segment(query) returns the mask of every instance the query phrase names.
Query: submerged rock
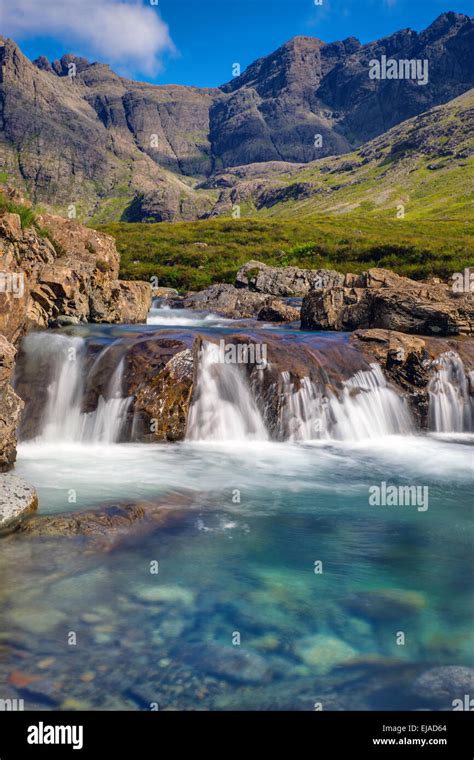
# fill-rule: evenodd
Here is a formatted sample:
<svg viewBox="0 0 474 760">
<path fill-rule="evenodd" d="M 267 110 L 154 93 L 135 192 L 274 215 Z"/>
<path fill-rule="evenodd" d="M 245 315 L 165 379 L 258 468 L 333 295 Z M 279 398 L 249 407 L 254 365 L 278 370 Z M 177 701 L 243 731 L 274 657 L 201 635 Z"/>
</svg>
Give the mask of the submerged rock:
<svg viewBox="0 0 474 760">
<path fill-rule="evenodd" d="M 336 666 L 347 661 L 351 660 L 357 656 L 357 651 L 344 641 L 336 637 L 324 634 L 317 634 L 305 637 L 296 642 L 294 648 L 295 653 L 306 665 L 311 666 L 314 671 L 319 674 L 325 674 L 329 672 Z"/>
<path fill-rule="evenodd" d="M 474 696 L 474 669 L 457 665 L 436 667 L 425 672 L 413 683 L 413 692 L 428 703 L 451 709 L 456 706 L 452 704 L 453 700 L 464 700 L 465 695 Z M 458 709 L 473 709 L 465 706 Z"/>
<path fill-rule="evenodd" d="M 420 592 L 400 589 L 383 589 L 381 590 L 371 590 L 355 592 L 349 596 L 346 602 L 346 607 L 353 613 L 381 622 L 401 619 L 415 614 L 425 607 L 426 603 L 425 597 Z"/>
<path fill-rule="evenodd" d="M 20 478 L 12 474 L 4 474 L 0 476 L 0 534 L 8 532 L 18 527 L 22 520 L 37 509 L 38 503 L 37 493 L 33 487 Z"/>
<path fill-rule="evenodd" d="M 231 681 L 243 683 L 262 683 L 271 679 L 272 673 L 265 659 L 256 653 L 248 651 L 238 646 L 226 645 L 215 642 L 205 642 L 190 645 L 181 652 L 181 656 L 190 664 L 198 669 L 214 675 L 223 677 Z"/>
<path fill-rule="evenodd" d="M 140 587 L 134 591 L 133 596 L 140 601 L 147 603 L 156 604 L 162 603 L 174 605 L 178 604 L 187 607 L 193 606 L 194 602 L 194 594 L 190 590 L 180 586 L 174 585 L 160 585 L 158 582 L 158 585 L 148 585 Z"/>
</svg>

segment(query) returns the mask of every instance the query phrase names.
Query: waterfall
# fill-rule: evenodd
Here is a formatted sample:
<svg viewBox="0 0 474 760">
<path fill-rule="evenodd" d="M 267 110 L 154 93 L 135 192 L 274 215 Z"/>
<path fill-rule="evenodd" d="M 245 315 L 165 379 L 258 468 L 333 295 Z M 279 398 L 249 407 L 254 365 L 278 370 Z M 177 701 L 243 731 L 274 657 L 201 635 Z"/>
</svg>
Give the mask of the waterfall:
<svg viewBox="0 0 474 760">
<path fill-rule="evenodd" d="M 429 400 L 429 428 L 439 433 L 451 433 L 470 432 L 474 430 L 474 399 L 469 392 L 469 384 L 464 365 L 459 355 L 452 350 L 439 356 L 435 364 L 435 373 L 428 384 Z"/>
<path fill-rule="evenodd" d="M 78 442 L 113 443 L 118 441 L 126 418 L 131 399 L 123 397 L 123 382 L 124 362 L 122 358 L 111 377 L 104 396 L 100 396 L 95 410 L 88 412 L 82 412 L 87 372 L 86 361 L 86 343 L 82 338 L 47 334 L 30 335 L 28 339 L 28 350 L 35 351 L 48 358 L 48 369 L 52 375 L 47 390 L 47 399 L 42 418 L 41 430 L 38 439 L 47 443 L 70 442 Z M 100 355 L 104 355 L 108 348 L 104 348 Z"/>
<path fill-rule="evenodd" d="M 204 342 L 201 348 L 196 396 L 189 413 L 186 438 L 192 441 L 223 441 L 268 440 L 268 434 L 246 378 L 243 370 L 237 365 L 221 363 L 218 345 L 211 342 Z"/>
<path fill-rule="evenodd" d="M 361 440 L 411 432 L 412 424 L 405 402 L 387 383 L 379 366 L 373 363 L 368 370 L 359 372 L 343 383 L 337 393 L 317 384 L 308 377 L 301 378 L 297 388 L 288 372 L 281 372 L 281 382 L 274 392 L 281 394 L 280 415 L 276 433 L 279 438 L 294 441 L 325 439 L 348 440 Z M 190 409 L 186 439 L 191 440 L 227 441 L 246 440 L 268 440 L 269 436 L 251 386 L 242 370 L 237 365 L 221 363 L 218 345 L 205 341 L 201 350 L 195 401 Z"/>
<path fill-rule="evenodd" d="M 361 440 L 395 434 L 405 434 L 411 432 L 412 424 L 405 402 L 393 389 L 389 387 L 379 366 L 373 363 L 368 370 L 358 371 L 353 377 L 343 383 L 342 388 L 338 393 L 324 388 L 320 388 L 307 377 L 302 379 L 300 386 L 296 391 L 290 380 L 289 373 L 283 373 L 283 384 L 285 400 L 281 420 L 282 426 L 290 440 L 313 440 L 318 439 Z"/>
</svg>

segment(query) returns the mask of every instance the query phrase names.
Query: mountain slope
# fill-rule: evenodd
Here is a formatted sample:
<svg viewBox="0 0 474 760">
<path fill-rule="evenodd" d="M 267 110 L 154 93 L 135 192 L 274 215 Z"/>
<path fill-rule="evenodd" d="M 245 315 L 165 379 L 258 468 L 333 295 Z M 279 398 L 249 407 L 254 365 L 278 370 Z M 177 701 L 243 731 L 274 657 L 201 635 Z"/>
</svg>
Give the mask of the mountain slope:
<svg viewBox="0 0 474 760">
<path fill-rule="evenodd" d="M 246 214 L 297 216 L 325 213 L 346 213 L 358 211 L 365 214 L 384 215 L 402 218 L 471 217 L 474 194 L 474 89 L 445 104 L 434 108 L 402 123 L 350 153 L 343 156 L 326 158 L 306 164 L 257 164 L 230 169 L 215 176 L 205 187 L 221 187 L 218 208 L 221 213 L 229 213 L 235 203 L 243 205 Z"/>
<path fill-rule="evenodd" d="M 297 37 L 250 66 L 243 74 L 222 87 L 210 89 L 178 86 L 159 86 L 130 81 L 117 76 L 108 66 L 69 56 L 52 63 L 43 57 L 31 63 L 12 41 L 0 37 L 0 175 L 25 189 L 35 203 L 43 203 L 65 214 L 73 203 L 80 218 L 166 221 L 199 218 L 220 210 L 219 187 L 212 178 L 224 169 L 261 162 L 301 162 L 349 152 L 361 144 L 407 118 L 453 98 L 474 86 L 474 63 L 469 49 L 474 43 L 474 21 L 463 14 L 446 13 L 420 34 L 407 29 L 365 46 L 353 38 L 329 44 L 307 37 Z M 369 80 L 369 61 L 382 55 L 423 58 L 429 61 L 429 81 L 423 87 L 412 81 Z M 322 145 L 315 148 L 315 134 L 321 134 Z M 68 76 L 72 63 L 77 76 Z"/>
</svg>

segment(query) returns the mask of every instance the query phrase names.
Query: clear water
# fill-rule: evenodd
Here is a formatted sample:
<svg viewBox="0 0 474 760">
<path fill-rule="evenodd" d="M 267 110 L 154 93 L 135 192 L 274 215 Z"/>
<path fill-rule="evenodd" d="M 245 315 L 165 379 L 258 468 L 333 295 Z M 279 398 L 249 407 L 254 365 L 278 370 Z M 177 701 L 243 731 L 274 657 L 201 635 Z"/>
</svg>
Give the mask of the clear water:
<svg viewBox="0 0 474 760">
<path fill-rule="evenodd" d="M 365 440 L 270 441 L 256 440 L 187 441 L 179 444 L 143 445 L 38 440 L 20 445 L 16 472 L 37 486 L 42 512 L 51 514 L 131 501 L 160 504 L 170 517 L 164 525 L 108 543 L 76 537 L 42 538 L 11 536 L 2 542 L 1 567 L 0 679 L 6 693 L 22 694 L 28 707 L 110 709 L 314 709 L 315 702 L 334 710 L 419 708 L 426 706 L 411 690 L 417 675 L 436 664 L 472 666 L 472 469 L 473 435 L 440 436 L 386 435 Z M 370 506 L 369 487 L 383 483 L 428 486 L 430 506 L 423 512 L 415 506 Z M 404 646 L 396 643 L 401 631 L 405 637 Z"/>
</svg>

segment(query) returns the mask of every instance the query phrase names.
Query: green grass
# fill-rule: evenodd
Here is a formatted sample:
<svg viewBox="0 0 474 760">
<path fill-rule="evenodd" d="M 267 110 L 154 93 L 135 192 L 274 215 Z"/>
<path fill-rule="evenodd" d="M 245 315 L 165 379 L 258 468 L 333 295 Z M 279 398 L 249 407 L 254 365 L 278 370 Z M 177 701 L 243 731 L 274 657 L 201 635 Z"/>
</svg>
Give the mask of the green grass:
<svg viewBox="0 0 474 760">
<path fill-rule="evenodd" d="M 215 282 L 233 282 L 238 268 L 252 258 L 277 266 L 293 265 L 311 268 L 334 268 L 343 272 L 359 272 L 374 266 L 390 268 L 401 274 L 419 279 L 434 275 L 444 279 L 472 264 L 473 225 L 460 219 L 408 220 L 354 213 L 339 216 L 329 215 L 295 218 L 216 219 L 203 221 L 153 224 L 112 223 L 98 227 L 115 238 L 121 257 L 121 278 L 126 279 L 148 279 L 158 277 L 160 285 L 185 290 L 201 289 Z"/>
<path fill-rule="evenodd" d="M 25 205 L 16 203 L 7 199 L 1 192 L 0 195 L 0 213 L 10 213 L 17 214 L 20 218 L 22 230 L 36 223 L 36 215 L 33 210 Z"/>
</svg>

